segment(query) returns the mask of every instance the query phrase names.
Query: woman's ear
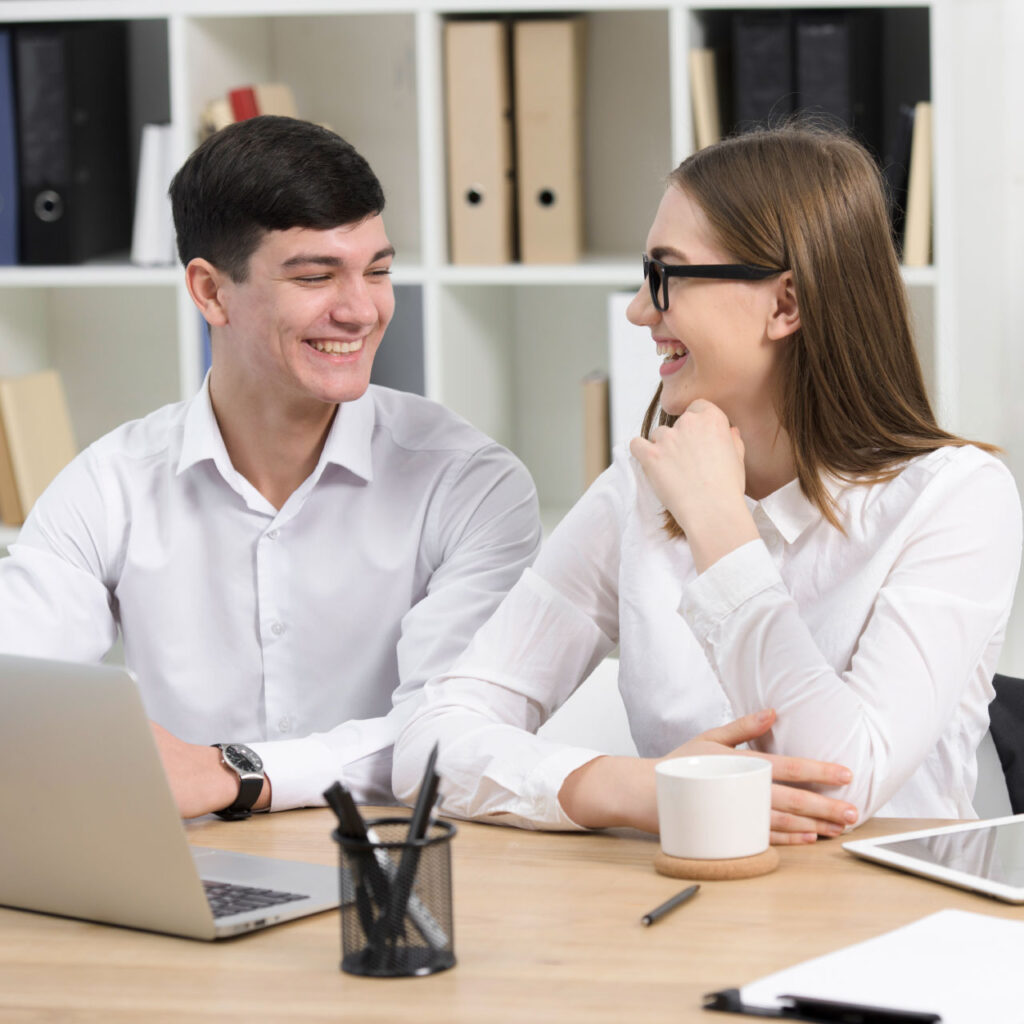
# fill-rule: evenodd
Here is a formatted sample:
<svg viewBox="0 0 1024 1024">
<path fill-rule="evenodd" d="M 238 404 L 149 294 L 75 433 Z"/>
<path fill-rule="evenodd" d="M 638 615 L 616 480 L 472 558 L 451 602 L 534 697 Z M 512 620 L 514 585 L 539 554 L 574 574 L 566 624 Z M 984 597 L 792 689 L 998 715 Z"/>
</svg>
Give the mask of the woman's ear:
<svg viewBox="0 0 1024 1024">
<path fill-rule="evenodd" d="M 786 270 L 774 280 L 773 303 L 770 313 L 767 331 L 768 337 L 774 340 L 780 340 L 794 333 L 800 326 L 800 314 L 792 272 Z"/>
<path fill-rule="evenodd" d="M 195 258 L 186 266 L 185 279 L 190 296 L 204 318 L 212 326 L 224 326 L 227 322 L 227 316 L 221 298 L 221 288 L 225 275 L 206 259 Z"/>
</svg>

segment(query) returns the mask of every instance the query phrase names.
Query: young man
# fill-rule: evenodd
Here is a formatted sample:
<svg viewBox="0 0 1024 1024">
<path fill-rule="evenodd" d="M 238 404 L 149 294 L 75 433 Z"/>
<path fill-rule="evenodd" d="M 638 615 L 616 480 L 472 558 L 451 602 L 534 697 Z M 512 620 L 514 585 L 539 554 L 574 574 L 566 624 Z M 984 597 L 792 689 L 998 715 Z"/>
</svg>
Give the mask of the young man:
<svg viewBox="0 0 1024 1024">
<path fill-rule="evenodd" d="M 536 554 L 540 538 L 535 491 L 527 471 L 511 454 L 435 403 L 369 384 L 371 366 L 395 307 L 390 272 L 394 252 L 381 219 L 385 196 L 365 159 L 333 132 L 292 118 L 260 117 L 230 126 L 205 141 L 186 162 L 170 186 L 179 248 L 191 297 L 211 328 L 212 367 L 197 397 L 118 428 L 80 454 L 41 497 L 0 569 L 0 651 L 86 661 L 102 658 L 122 631 L 126 661 L 137 675 L 169 779 L 183 817 L 219 812 L 229 817 L 319 803 L 325 786 L 341 777 L 359 800 L 391 802 L 391 748 L 426 679 L 447 669 Z"/>
</svg>

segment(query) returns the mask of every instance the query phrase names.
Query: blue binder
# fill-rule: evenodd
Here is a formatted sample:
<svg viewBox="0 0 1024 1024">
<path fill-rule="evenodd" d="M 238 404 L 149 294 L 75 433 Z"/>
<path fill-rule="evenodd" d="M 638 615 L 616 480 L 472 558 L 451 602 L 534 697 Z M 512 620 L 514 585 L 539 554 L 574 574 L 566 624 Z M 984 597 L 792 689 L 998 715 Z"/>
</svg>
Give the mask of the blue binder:
<svg viewBox="0 0 1024 1024">
<path fill-rule="evenodd" d="M 14 82 L 11 55 L 11 33 L 6 30 L 0 30 L 0 266 L 15 265 L 18 261 L 18 224 L 19 200 L 17 166 Z"/>
</svg>

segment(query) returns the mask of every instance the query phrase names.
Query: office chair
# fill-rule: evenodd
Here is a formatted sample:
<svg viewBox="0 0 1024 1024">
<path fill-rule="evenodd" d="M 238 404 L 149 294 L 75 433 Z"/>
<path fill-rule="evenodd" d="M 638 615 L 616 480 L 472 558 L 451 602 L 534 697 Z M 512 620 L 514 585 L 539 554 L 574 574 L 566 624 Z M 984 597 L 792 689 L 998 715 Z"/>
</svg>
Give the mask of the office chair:
<svg viewBox="0 0 1024 1024">
<path fill-rule="evenodd" d="M 989 707 L 990 721 L 990 731 L 1006 782 L 1011 807 L 1014 814 L 1024 812 L 1024 680 L 998 674 L 993 677 L 995 696 Z"/>
</svg>

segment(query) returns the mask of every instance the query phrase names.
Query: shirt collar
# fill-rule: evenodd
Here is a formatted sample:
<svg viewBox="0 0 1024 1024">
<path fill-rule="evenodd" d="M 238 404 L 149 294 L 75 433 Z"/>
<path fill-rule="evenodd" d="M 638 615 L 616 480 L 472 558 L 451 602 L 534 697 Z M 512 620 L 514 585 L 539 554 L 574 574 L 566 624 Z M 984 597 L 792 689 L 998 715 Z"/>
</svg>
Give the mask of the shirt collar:
<svg viewBox="0 0 1024 1024">
<path fill-rule="evenodd" d="M 367 482 L 373 480 L 372 461 L 372 440 L 376 417 L 376 408 L 370 388 L 358 399 L 340 404 L 326 439 L 317 470 L 317 476 L 322 467 L 330 463 L 340 465 Z"/>
<path fill-rule="evenodd" d="M 807 528 L 823 518 L 821 510 L 803 494 L 798 478 L 794 479 L 760 501 L 747 498 L 747 502 L 753 514 L 759 509 L 789 545 L 794 543 Z M 843 488 L 843 482 L 827 473 L 823 473 L 822 481 L 828 494 L 835 500 Z"/>
<path fill-rule="evenodd" d="M 231 463 L 212 408 L 209 391 L 209 371 L 199 391 L 190 402 L 184 423 L 182 447 L 177 466 L 177 475 L 181 474 L 194 465 L 205 460 L 213 460 L 223 476 L 227 476 Z"/>
<path fill-rule="evenodd" d="M 341 404 L 333 420 L 317 467 L 313 476 L 318 478 L 327 464 L 339 464 L 367 482 L 373 480 L 371 443 L 375 421 L 375 405 L 369 388 L 359 399 Z M 191 401 L 185 418 L 182 447 L 177 468 L 178 475 L 199 462 L 211 459 L 225 479 L 233 478 L 234 471 L 215 417 L 210 397 L 208 372 L 198 393 Z"/>
</svg>

